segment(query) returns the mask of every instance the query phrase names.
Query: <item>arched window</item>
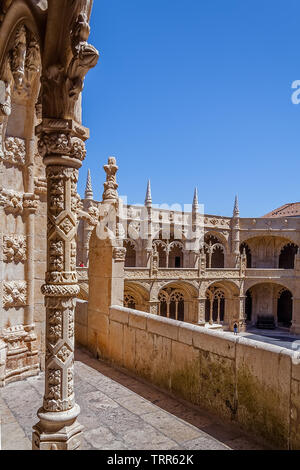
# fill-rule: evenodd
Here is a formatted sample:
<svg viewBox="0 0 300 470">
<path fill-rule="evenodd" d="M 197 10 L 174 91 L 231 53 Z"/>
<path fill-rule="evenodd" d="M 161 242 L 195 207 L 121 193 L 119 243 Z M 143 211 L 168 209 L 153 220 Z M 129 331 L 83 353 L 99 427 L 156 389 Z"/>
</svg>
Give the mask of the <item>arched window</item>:
<svg viewBox="0 0 300 470">
<path fill-rule="evenodd" d="M 181 292 L 177 291 L 174 291 L 170 296 L 170 317 L 177 320 L 184 321 L 184 296 Z"/>
<path fill-rule="evenodd" d="M 292 322 L 292 318 L 293 302 L 292 295 L 290 291 L 286 289 L 284 289 L 279 292 L 279 294 L 277 306 L 277 319 L 279 326 L 290 327 Z"/>
<path fill-rule="evenodd" d="M 136 308 L 136 301 L 134 297 L 130 294 L 129 293 L 125 293 L 124 296 L 124 307 L 134 309 Z"/>
<path fill-rule="evenodd" d="M 159 315 L 165 317 L 169 316 L 168 315 L 168 296 L 166 292 L 162 291 L 159 295 L 158 298 L 159 302 Z"/>
<path fill-rule="evenodd" d="M 165 242 L 161 240 L 154 240 L 153 243 L 153 248 L 156 249 L 157 253 L 158 253 L 159 265 L 160 268 L 166 268 L 167 266 L 167 252 L 168 248 L 166 242 Z"/>
<path fill-rule="evenodd" d="M 206 296 L 205 313 L 205 321 L 211 324 L 215 323 L 219 324 L 224 321 L 225 307 L 225 295 L 222 290 L 218 288 L 213 287 L 208 289 Z"/>
<path fill-rule="evenodd" d="M 224 268 L 224 248 L 217 238 L 211 235 L 210 235 L 205 236 L 204 250 L 206 254 L 206 266 L 209 268 Z"/>
<path fill-rule="evenodd" d="M 184 294 L 176 289 L 170 289 L 169 292 L 165 291 L 161 291 L 158 297 L 159 302 L 159 315 L 181 321 L 184 321 Z"/>
<path fill-rule="evenodd" d="M 251 255 L 251 251 L 247 243 L 246 244 L 245 242 L 240 245 L 240 253 L 243 254 L 245 252 L 247 260 L 247 268 L 251 268 L 252 259 Z"/>
<path fill-rule="evenodd" d="M 129 240 L 124 240 L 124 247 L 126 248 L 125 267 L 135 267 L 136 265 L 136 254 L 135 245 L 133 241 Z"/>
<path fill-rule="evenodd" d="M 294 269 L 294 262 L 295 254 L 296 256 L 299 247 L 292 243 L 289 243 L 283 247 L 280 253 L 279 260 L 279 268 L 282 269 Z"/>
<path fill-rule="evenodd" d="M 182 268 L 183 266 L 183 247 L 182 243 L 178 241 L 175 241 L 169 244 L 169 267 L 172 268 Z"/>
</svg>

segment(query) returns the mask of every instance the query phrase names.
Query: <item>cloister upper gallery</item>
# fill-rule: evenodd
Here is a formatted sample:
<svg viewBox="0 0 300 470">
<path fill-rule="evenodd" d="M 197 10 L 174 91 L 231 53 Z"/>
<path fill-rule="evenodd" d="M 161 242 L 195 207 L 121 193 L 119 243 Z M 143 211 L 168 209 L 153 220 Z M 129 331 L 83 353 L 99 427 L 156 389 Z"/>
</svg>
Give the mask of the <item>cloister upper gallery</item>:
<svg viewBox="0 0 300 470">
<path fill-rule="evenodd" d="M 196 324 L 198 338 L 211 328 L 231 330 L 236 323 L 240 331 L 252 324 L 265 327 L 283 327 L 300 335 L 300 213 L 299 204 L 288 204 L 262 217 L 241 219 L 236 198 L 232 218 L 200 213 L 196 190 L 191 211 L 187 212 L 159 209 L 152 206 L 150 183 L 148 184 L 144 206 L 122 206 L 117 193 L 117 164 L 113 156 L 104 167 L 106 176 L 102 201 L 94 201 L 90 174 L 87 180 L 85 196 L 82 200 L 77 192 L 78 172 L 86 155 L 85 143 L 90 133 L 81 123 L 82 90 L 86 73 L 98 63 L 99 53 L 88 41 L 92 0 L 1 0 L 0 5 L 0 330 L 0 386 L 38 374 L 42 368 L 45 372 L 45 390 L 43 403 L 37 406 L 38 423 L 33 427 L 33 449 L 74 449 L 79 447 L 82 428 L 77 419 L 80 412 L 74 393 L 74 337 L 100 357 L 108 336 L 109 313 L 112 305 L 121 308 L 121 323 L 129 312 L 144 311 L 152 323 L 158 319 L 159 328 L 163 325 L 166 334 L 178 325 Z M 209 392 L 218 380 L 224 370 L 211 382 L 205 382 Z M 230 403 L 225 396 L 220 409 Z M 118 345 L 111 352 L 119 353 Z M 259 400 L 264 394 L 259 393 L 255 399 Z M 117 324 L 116 331 L 123 331 Z"/>
</svg>

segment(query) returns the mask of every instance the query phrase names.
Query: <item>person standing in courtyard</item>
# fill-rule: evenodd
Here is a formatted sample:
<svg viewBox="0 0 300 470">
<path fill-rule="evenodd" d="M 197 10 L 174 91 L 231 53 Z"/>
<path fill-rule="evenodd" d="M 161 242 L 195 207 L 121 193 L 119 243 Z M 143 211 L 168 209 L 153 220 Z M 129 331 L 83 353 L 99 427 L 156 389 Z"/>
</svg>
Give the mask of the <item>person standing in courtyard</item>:
<svg viewBox="0 0 300 470">
<path fill-rule="evenodd" d="M 237 335 L 238 333 L 238 327 L 237 323 L 234 323 L 234 335 Z"/>
</svg>

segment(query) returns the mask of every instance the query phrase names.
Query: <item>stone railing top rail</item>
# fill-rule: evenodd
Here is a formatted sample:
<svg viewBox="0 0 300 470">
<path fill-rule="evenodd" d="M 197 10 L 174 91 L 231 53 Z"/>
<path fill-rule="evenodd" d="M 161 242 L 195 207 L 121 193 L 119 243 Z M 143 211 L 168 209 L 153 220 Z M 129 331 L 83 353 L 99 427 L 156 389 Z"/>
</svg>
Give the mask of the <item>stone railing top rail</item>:
<svg viewBox="0 0 300 470">
<path fill-rule="evenodd" d="M 213 337 L 234 343 L 244 345 L 253 348 L 288 356 L 292 359 L 295 357 L 295 351 L 279 346 L 262 342 L 245 337 L 237 336 L 230 332 L 226 332 L 219 330 L 207 329 L 201 326 L 195 325 L 148 313 L 123 307 L 112 305 L 110 308 L 110 314 L 113 311 L 122 312 L 125 314 L 122 323 L 126 323 L 125 315 L 128 315 L 128 321 L 131 316 L 139 317 L 151 322 L 156 322 L 162 326 L 165 325 L 166 329 L 165 333 L 166 337 L 170 337 L 170 333 L 172 335 L 172 339 L 184 338 L 184 335 L 179 333 L 179 330 L 184 330 L 189 331 L 194 335 L 204 335 Z M 177 328 L 177 337 L 174 336 L 174 328 Z M 161 336 L 164 336 L 162 327 L 160 331 Z M 295 337 L 295 341 L 300 337 Z M 145 329 L 148 329 L 147 324 Z"/>
</svg>

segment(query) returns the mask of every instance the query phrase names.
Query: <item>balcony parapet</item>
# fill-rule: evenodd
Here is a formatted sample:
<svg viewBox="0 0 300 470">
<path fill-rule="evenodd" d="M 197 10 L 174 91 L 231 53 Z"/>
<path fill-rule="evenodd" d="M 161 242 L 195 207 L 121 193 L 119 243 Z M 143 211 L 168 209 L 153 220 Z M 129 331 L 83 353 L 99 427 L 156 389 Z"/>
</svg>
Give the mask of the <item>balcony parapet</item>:
<svg viewBox="0 0 300 470">
<path fill-rule="evenodd" d="M 290 269 L 268 268 L 247 268 L 246 271 L 246 278 L 250 279 L 255 278 L 277 279 L 284 278 L 293 278 L 297 275 L 294 269 Z"/>
</svg>

